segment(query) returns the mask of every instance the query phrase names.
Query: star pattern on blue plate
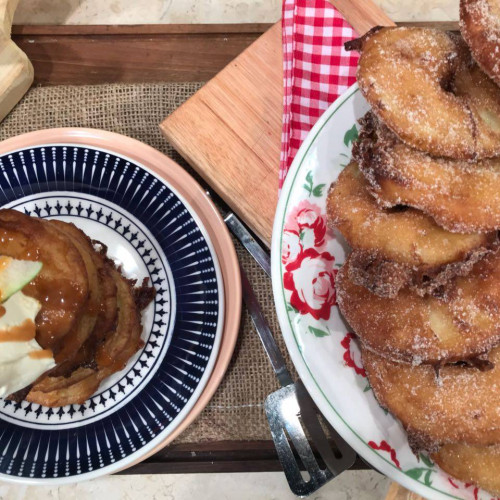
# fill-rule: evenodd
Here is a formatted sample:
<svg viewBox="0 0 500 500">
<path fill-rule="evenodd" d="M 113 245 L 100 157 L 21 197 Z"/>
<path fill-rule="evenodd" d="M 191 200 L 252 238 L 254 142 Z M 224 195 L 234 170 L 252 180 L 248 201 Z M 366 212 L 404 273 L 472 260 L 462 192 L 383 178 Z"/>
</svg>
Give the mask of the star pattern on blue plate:
<svg viewBox="0 0 500 500">
<path fill-rule="evenodd" d="M 51 409 L 24 401 L 0 400 L 0 473 L 38 479 L 81 476 L 125 459 L 164 433 L 191 400 L 211 357 L 219 322 L 216 315 L 218 287 L 211 251 L 196 221 L 183 203 L 165 183 L 134 163 L 108 152 L 87 147 L 51 145 L 31 148 L 0 158 L 0 203 L 22 211 L 31 216 L 60 218 L 64 220 L 85 219 L 104 226 L 126 240 L 144 264 L 157 291 L 154 307 L 149 310 L 150 331 L 144 333 L 145 347 L 131 360 L 127 369 L 103 384 L 102 389 L 84 403 Z M 172 276 L 167 286 L 163 262 L 167 262 Z"/>
</svg>

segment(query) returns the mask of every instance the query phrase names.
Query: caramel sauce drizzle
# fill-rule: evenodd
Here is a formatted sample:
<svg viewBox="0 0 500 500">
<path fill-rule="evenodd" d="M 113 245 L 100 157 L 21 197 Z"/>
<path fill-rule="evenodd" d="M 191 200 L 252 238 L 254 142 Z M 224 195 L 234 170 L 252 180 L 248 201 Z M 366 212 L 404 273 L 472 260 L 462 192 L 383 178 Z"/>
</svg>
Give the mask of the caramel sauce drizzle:
<svg viewBox="0 0 500 500">
<path fill-rule="evenodd" d="M 60 340 L 63 333 L 68 333 L 82 302 L 82 292 L 74 283 L 64 279 L 56 279 L 46 280 L 40 275 L 23 287 L 23 292 L 27 295 L 37 300 L 41 303 L 42 307 L 36 318 L 37 332 L 37 340 L 40 345 L 45 348 L 55 347 Z"/>
<path fill-rule="evenodd" d="M 5 307 L 0 305 L 0 318 L 5 315 L 6 311 Z"/>
<path fill-rule="evenodd" d="M 30 319 L 26 319 L 24 322 L 17 326 L 12 327 L 6 330 L 0 330 L 0 342 L 18 342 L 27 341 L 31 340 L 35 338 L 36 328 L 34 321 Z"/>
<path fill-rule="evenodd" d="M 41 359 L 52 358 L 53 354 L 52 350 L 48 349 L 42 349 L 44 350 L 40 350 L 29 352 L 28 356 L 33 359 Z"/>
</svg>

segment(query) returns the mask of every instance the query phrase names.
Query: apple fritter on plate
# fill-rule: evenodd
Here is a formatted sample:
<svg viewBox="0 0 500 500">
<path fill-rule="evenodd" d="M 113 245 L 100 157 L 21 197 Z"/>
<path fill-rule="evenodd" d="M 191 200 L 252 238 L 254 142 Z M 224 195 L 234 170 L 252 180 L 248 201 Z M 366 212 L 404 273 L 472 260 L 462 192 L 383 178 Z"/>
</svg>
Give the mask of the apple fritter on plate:
<svg viewBox="0 0 500 500">
<path fill-rule="evenodd" d="M 402 287 L 410 285 L 423 294 L 441 286 L 453 276 L 468 273 L 474 263 L 495 247 L 498 241 L 496 232 L 484 234 L 462 234 L 452 233 L 438 226 L 432 218 L 415 209 L 386 209 L 380 208 L 368 189 L 369 185 L 355 163 L 351 163 L 344 170 L 330 188 L 327 201 L 328 223 L 340 231 L 354 251 L 357 269 L 356 282 L 383 296 L 394 297 Z"/>
<path fill-rule="evenodd" d="M 339 271 L 336 279 L 337 301 L 343 315 L 367 348 L 395 361 L 404 361 L 414 364 L 444 364 L 476 357 L 487 352 L 500 341 L 500 250 L 475 264 L 468 275 L 451 279 L 441 291 L 440 295 L 422 297 L 408 288 L 401 289 L 395 298 L 379 297 L 350 279 L 351 267 L 351 257 Z"/>
<path fill-rule="evenodd" d="M 410 147 L 401 141 L 385 126 L 374 117 L 372 113 L 368 113 L 361 121 L 362 127 L 357 143 L 353 146 L 353 156 L 370 184 L 370 191 L 375 197 L 381 207 L 387 208 L 403 205 L 419 209 L 433 217 L 439 225 L 452 232 L 465 233 L 492 232 L 500 228 L 500 157 L 473 162 L 434 157 Z"/>
</svg>

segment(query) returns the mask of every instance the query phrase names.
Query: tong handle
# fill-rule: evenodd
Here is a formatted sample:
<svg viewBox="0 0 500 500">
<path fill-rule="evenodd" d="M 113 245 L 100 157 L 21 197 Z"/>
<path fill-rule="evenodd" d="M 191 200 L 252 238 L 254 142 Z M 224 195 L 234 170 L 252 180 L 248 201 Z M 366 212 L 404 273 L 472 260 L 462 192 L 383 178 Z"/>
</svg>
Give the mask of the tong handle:
<svg viewBox="0 0 500 500">
<path fill-rule="evenodd" d="M 250 233 L 242 223 L 233 213 L 228 213 L 224 219 L 226 224 L 230 230 L 248 251 L 270 278 L 271 276 L 271 264 L 269 255 L 252 236 Z"/>
<path fill-rule="evenodd" d="M 293 383 L 291 376 L 286 366 L 285 361 L 270 329 L 269 325 L 266 320 L 253 290 L 245 272 L 240 265 L 240 270 L 241 276 L 243 297 L 250 314 L 256 330 L 277 377 L 280 383 L 283 387 Z"/>
</svg>

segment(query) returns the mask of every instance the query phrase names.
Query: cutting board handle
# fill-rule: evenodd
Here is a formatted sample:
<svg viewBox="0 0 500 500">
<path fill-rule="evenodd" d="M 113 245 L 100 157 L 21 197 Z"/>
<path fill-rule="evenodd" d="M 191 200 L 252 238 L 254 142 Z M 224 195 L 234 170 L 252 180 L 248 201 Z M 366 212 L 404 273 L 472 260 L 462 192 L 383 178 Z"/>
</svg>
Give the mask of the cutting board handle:
<svg viewBox="0 0 500 500">
<path fill-rule="evenodd" d="M 395 26 L 395 24 L 383 11 L 383 10 L 370 0 L 329 0 L 332 5 L 337 9 L 360 36 L 364 34 L 372 28 L 376 26 Z"/>
<path fill-rule="evenodd" d="M 26 55 L 11 39 L 11 29 L 15 10 L 18 4 L 19 0 L 0 0 L 0 51 L 2 54 L 2 64 L 0 68 L 0 122 L 19 101 L 30 87 L 34 78 L 34 71 L 31 63 Z"/>
<path fill-rule="evenodd" d="M 0 36 L 10 39 L 14 13 L 20 0 L 0 0 Z"/>
</svg>

